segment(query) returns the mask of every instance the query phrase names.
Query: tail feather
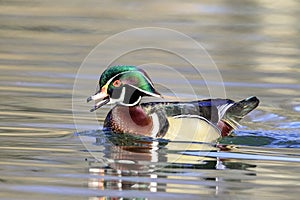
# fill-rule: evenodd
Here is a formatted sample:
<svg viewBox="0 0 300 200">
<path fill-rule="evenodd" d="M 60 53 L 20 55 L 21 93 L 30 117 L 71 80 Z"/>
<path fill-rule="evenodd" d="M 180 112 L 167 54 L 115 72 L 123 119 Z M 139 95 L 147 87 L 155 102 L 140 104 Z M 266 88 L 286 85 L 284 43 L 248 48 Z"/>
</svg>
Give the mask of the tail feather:
<svg viewBox="0 0 300 200">
<path fill-rule="evenodd" d="M 246 116 L 246 115 L 257 107 L 259 103 L 259 99 L 257 97 L 253 96 L 248 98 L 247 98 L 238 102 L 233 103 L 233 105 L 229 107 L 224 115 L 221 120 L 228 124 L 229 125 L 234 129 L 238 127 L 239 125 L 239 121 Z"/>
</svg>

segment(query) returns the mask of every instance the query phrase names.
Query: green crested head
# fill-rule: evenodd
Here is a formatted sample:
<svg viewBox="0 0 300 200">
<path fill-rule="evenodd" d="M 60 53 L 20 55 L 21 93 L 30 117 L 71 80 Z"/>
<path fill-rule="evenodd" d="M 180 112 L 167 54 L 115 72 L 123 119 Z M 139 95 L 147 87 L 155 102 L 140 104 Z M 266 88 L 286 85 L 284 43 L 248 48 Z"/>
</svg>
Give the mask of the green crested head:
<svg viewBox="0 0 300 200">
<path fill-rule="evenodd" d="M 130 66 L 126 65 L 122 66 L 116 65 L 118 66 L 113 66 L 106 69 L 101 75 L 99 81 L 100 88 L 104 86 L 111 78 L 119 74 L 126 72 L 134 71 L 138 71 L 139 70 L 138 68 L 134 66 Z"/>
<path fill-rule="evenodd" d="M 138 104 L 143 96 L 147 96 L 160 97 L 160 94 L 156 91 L 152 82 L 149 77 L 144 70 L 134 66 L 129 66 L 126 65 L 122 66 L 113 66 L 106 69 L 102 74 L 99 81 L 100 90 L 94 95 L 87 100 L 97 100 L 102 99 L 102 101 L 98 102 L 95 106 L 94 110 L 98 108 L 107 103 L 116 103 L 127 106 L 133 106 Z"/>
</svg>

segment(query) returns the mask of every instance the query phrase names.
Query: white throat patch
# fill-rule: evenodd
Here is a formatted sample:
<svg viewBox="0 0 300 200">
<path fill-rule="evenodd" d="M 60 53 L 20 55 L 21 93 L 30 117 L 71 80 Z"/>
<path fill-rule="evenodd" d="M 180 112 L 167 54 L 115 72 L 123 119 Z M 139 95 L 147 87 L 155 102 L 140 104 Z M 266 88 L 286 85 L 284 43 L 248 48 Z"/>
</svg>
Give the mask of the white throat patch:
<svg viewBox="0 0 300 200">
<path fill-rule="evenodd" d="M 109 104 L 119 103 L 124 101 L 125 97 L 126 88 L 124 87 L 123 86 L 120 97 L 117 99 L 110 98 L 110 100 Z"/>
<path fill-rule="evenodd" d="M 128 103 L 124 103 L 126 91 L 126 88 L 124 87 L 123 86 L 120 97 L 117 99 L 115 99 L 111 98 L 109 104 L 115 104 L 113 103 L 119 104 L 125 106 L 134 106 L 138 104 L 141 100 L 142 97 L 140 95 L 138 99 L 136 99 L 138 100 L 130 104 Z"/>
</svg>

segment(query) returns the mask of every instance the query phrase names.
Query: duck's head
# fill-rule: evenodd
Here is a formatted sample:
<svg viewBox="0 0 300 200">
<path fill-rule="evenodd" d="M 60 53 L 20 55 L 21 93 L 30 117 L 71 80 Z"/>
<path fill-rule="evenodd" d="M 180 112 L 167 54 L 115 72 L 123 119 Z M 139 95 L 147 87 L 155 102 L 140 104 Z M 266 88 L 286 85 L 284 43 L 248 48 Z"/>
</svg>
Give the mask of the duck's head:
<svg viewBox="0 0 300 200">
<path fill-rule="evenodd" d="M 106 69 L 102 74 L 99 81 L 100 90 L 99 90 L 93 95 L 88 98 L 87 102 L 94 100 L 96 101 L 95 107 L 91 109 L 91 112 L 97 109 L 106 104 L 110 104 L 115 103 L 126 106 L 134 106 L 139 104 L 143 96 L 161 97 L 159 93 L 155 90 L 152 82 L 149 77 L 144 70 L 138 68 L 134 66 L 113 66 Z"/>
</svg>

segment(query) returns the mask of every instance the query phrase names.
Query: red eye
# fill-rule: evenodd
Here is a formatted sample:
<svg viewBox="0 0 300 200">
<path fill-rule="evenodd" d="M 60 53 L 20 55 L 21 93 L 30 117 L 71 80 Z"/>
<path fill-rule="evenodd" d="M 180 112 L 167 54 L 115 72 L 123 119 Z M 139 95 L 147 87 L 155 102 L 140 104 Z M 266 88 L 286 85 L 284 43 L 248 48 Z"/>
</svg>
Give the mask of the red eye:
<svg viewBox="0 0 300 200">
<path fill-rule="evenodd" d="M 113 86 L 116 87 L 120 87 L 121 85 L 121 81 L 120 80 L 116 80 L 113 82 Z"/>
</svg>

